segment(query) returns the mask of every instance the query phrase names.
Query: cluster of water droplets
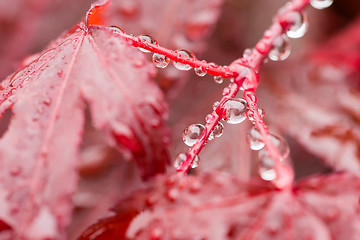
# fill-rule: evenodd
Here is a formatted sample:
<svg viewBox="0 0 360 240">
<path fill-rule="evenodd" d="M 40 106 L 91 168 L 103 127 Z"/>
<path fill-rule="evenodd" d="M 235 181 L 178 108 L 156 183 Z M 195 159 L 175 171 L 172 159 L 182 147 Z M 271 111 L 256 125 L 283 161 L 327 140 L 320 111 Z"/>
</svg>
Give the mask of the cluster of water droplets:
<svg viewBox="0 0 360 240">
<path fill-rule="evenodd" d="M 260 176 L 263 180 L 270 181 L 274 180 L 276 177 L 275 162 L 268 152 L 264 147 L 266 147 L 262 139 L 262 136 L 259 130 L 255 125 L 248 132 L 246 138 L 247 142 L 252 150 L 259 151 L 258 155 L 259 159 L 259 166 L 258 171 Z M 274 134 L 270 134 L 271 141 L 276 148 L 280 156 L 280 161 L 283 162 L 288 158 L 290 150 L 286 140 L 282 137 Z"/>
</svg>

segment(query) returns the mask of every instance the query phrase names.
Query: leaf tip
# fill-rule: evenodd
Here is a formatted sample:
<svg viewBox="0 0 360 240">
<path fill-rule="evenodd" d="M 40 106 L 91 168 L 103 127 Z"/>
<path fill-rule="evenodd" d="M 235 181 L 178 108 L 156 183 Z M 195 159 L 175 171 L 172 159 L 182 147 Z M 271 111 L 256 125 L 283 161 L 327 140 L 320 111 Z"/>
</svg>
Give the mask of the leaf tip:
<svg viewBox="0 0 360 240">
<path fill-rule="evenodd" d="M 96 3 L 97 4 L 92 4 L 89 10 L 86 15 L 86 26 L 89 27 L 93 25 L 104 25 L 104 14 L 109 4 L 110 0 L 101 0 Z"/>
</svg>

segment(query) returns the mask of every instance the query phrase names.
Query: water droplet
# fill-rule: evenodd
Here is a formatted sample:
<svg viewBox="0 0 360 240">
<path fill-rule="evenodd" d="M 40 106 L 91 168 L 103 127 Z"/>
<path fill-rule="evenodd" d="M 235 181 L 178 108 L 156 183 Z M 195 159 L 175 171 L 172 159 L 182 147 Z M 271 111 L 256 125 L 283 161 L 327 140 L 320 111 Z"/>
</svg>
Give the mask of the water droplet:
<svg viewBox="0 0 360 240">
<path fill-rule="evenodd" d="M 182 153 L 181 153 L 177 155 L 175 159 L 174 164 L 175 168 L 179 168 L 181 166 L 182 162 L 186 160 L 186 154 Z"/>
<path fill-rule="evenodd" d="M 124 30 L 117 26 L 110 26 L 109 29 L 117 33 L 121 33 L 123 34 L 126 32 L 122 31 Z"/>
<path fill-rule="evenodd" d="M 223 78 L 220 76 L 214 76 L 214 81 L 219 84 L 221 84 L 223 82 Z"/>
<path fill-rule="evenodd" d="M 204 130 L 204 126 L 201 124 L 193 124 L 187 127 L 186 127 L 183 133 L 183 140 L 186 145 L 190 146 L 190 147 L 194 145 L 200 137 L 200 136 Z"/>
<path fill-rule="evenodd" d="M 254 122 L 254 114 L 253 114 L 254 112 L 250 110 L 247 112 L 247 118 L 252 122 Z M 265 114 L 265 111 L 263 109 L 259 108 L 258 107 L 258 112 L 261 118 L 264 118 Z"/>
<path fill-rule="evenodd" d="M 222 95 L 225 96 L 231 93 L 231 91 L 229 87 L 225 87 L 223 90 L 223 91 Z"/>
<path fill-rule="evenodd" d="M 311 0 L 310 2 L 311 6 L 317 9 L 321 9 L 320 10 L 328 7 L 332 5 L 333 1 L 334 0 Z"/>
<path fill-rule="evenodd" d="M 217 101 L 215 102 L 214 102 L 213 106 L 213 110 L 216 110 L 217 108 L 220 104 L 220 103 L 221 102 Z"/>
<path fill-rule="evenodd" d="M 262 179 L 266 181 L 271 181 L 275 179 L 276 177 L 276 172 L 274 168 L 274 163 L 273 159 L 268 156 L 262 158 L 259 156 L 260 157 L 259 168 L 259 174 Z"/>
<path fill-rule="evenodd" d="M 213 131 L 210 134 L 208 139 L 211 140 L 212 140 L 217 137 L 221 137 L 224 131 L 224 125 L 220 122 L 214 127 Z"/>
<path fill-rule="evenodd" d="M 199 166 L 200 162 L 200 158 L 197 156 L 196 155 L 191 165 L 191 168 L 195 168 Z"/>
<path fill-rule="evenodd" d="M 235 124 L 243 122 L 246 118 L 247 106 L 247 102 L 243 99 L 229 99 L 224 105 L 224 112 L 223 117 L 225 121 L 231 124 Z"/>
<path fill-rule="evenodd" d="M 184 64 L 179 62 L 173 61 L 173 64 L 177 69 L 187 71 L 191 69 L 191 66 L 187 64 Z M 180 55 L 179 57 L 183 56 L 191 58 L 194 58 L 194 54 L 189 51 L 185 50 L 177 50 L 178 55 Z"/>
<path fill-rule="evenodd" d="M 62 69 L 61 71 L 60 69 L 57 73 L 58 76 L 61 77 L 62 77 L 63 73 Z"/>
<path fill-rule="evenodd" d="M 308 21 L 305 12 L 293 12 L 288 15 L 289 20 L 292 24 L 290 28 L 286 33 L 289 38 L 299 38 L 305 35 L 306 32 L 308 28 Z"/>
<path fill-rule="evenodd" d="M 268 56 L 271 60 L 276 61 L 281 61 L 286 59 L 290 54 L 290 43 L 288 38 L 284 35 L 281 36 L 274 40 L 274 44 L 272 49 L 269 53 Z"/>
<path fill-rule="evenodd" d="M 266 145 L 262 142 L 261 138 L 261 134 L 258 128 L 254 126 L 254 127 L 251 128 L 247 134 L 246 139 L 249 145 L 252 150 L 260 150 Z"/>
<path fill-rule="evenodd" d="M 213 68 L 218 68 L 219 66 L 213 62 L 210 62 L 209 65 Z"/>
<path fill-rule="evenodd" d="M 212 114 L 208 114 L 205 118 L 206 123 L 209 123 L 215 120 L 215 116 Z"/>
<path fill-rule="evenodd" d="M 157 44 L 157 41 L 150 36 L 148 35 L 141 35 L 138 37 L 141 41 L 154 44 Z M 143 52 L 146 53 L 152 52 L 146 49 L 142 48 L 139 47 L 138 49 Z"/>
<path fill-rule="evenodd" d="M 170 59 L 166 56 L 161 54 L 155 53 L 154 53 L 152 57 L 152 59 L 154 66 L 159 68 L 163 68 L 167 67 L 170 61 Z"/>
<path fill-rule="evenodd" d="M 243 58 L 245 58 L 249 57 L 250 53 L 251 55 L 252 50 L 248 48 L 246 49 L 245 49 L 243 54 Z"/>
<path fill-rule="evenodd" d="M 206 71 L 203 71 L 202 67 L 198 67 L 200 68 L 195 68 L 194 70 L 196 74 L 197 75 L 201 77 L 205 76 L 207 73 Z"/>
<path fill-rule="evenodd" d="M 270 136 L 273 144 L 277 149 L 280 155 L 280 161 L 284 161 L 289 156 L 290 150 L 287 141 L 282 137 L 278 135 L 274 134 L 271 133 Z M 262 158 L 271 157 L 266 149 L 261 149 L 263 150 L 259 151 L 259 157 Z"/>
<path fill-rule="evenodd" d="M 271 136 L 271 140 L 274 145 L 278 150 L 281 156 L 281 159 L 279 160 L 283 161 L 289 156 L 290 150 L 289 146 L 286 140 L 282 137 L 278 135 L 274 134 L 270 134 Z"/>
<path fill-rule="evenodd" d="M 194 70 L 196 75 L 197 75 L 201 77 L 205 76 L 207 73 L 208 72 L 204 71 L 203 67 L 198 67 L 200 68 L 195 68 Z M 206 63 L 205 59 L 204 61 L 203 59 L 202 62 Z"/>
</svg>

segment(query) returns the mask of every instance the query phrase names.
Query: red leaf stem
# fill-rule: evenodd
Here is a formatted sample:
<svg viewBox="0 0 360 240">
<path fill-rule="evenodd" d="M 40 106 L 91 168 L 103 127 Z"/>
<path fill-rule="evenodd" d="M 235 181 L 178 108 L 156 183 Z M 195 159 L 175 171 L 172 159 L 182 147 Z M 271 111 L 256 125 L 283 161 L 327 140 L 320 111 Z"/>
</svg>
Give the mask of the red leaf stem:
<svg viewBox="0 0 360 240">
<path fill-rule="evenodd" d="M 292 184 L 294 174 L 291 168 L 280 164 L 281 155 L 272 142 L 269 133 L 268 128 L 259 113 L 255 94 L 259 81 L 258 73 L 261 65 L 273 47 L 275 40 L 287 31 L 291 27 L 292 23 L 291 18 L 287 17 L 293 12 L 302 12 L 311 0 L 293 0 L 281 8 L 276 15 L 270 28 L 265 32 L 263 37 L 255 46 L 251 53 L 246 57 L 237 59 L 229 66 L 219 66 L 207 63 L 194 58 L 184 56 L 173 50 L 170 50 L 155 44 L 144 41 L 137 37 L 119 32 L 114 32 L 127 40 L 130 45 L 143 48 L 155 53 L 162 54 L 175 61 L 187 64 L 194 68 L 200 68 L 209 74 L 226 78 L 234 78 L 234 82 L 229 86 L 230 92 L 223 96 L 218 107 L 211 113 L 215 116 L 212 121 L 206 123 L 204 130 L 197 142 L 188 150 L 186 159 L 177 169 L 178 172 L 185 173 L 189 171 L 191 165 L 195 158 L 201 151 L 214 128 L 222 118 L 224 104 L 231 98 L 236 96 L 241 87 L 245 90 L 244 94 L 249 106 L 249 110 L 253 113 L 254 119 L 254 123 L 260 131 L 262 139 L 268 152 L 275 162 L 275 169 L 277 177 L 273 182 L 277 187 L 283 188 Z"/>
<path fill-rule="evenodd" d="M 246 90 L 244 94 L 249 106 L 249 110 L 253 113 L 254 119 L 254 123 L 259 129 L 266 148 L 272 158 L 275 162 L 276 179 L 272 182 L 279 188 L 283 188 L 291 185 L 294 175 L 293 170 L 289 167 L 285 166 L 280 163 L 281 155 L 278 150 L 273 144 L 270 137 L 268 129 L 264 121 L 258 112 L 258 107 L 256 101 L 255 91 L 259 83 L 258 73 L 261 65 L 273 46 L 274 41 L 288 30 L 292 23 L 286 17 L 292 12 L 300 12 L 309 4 L 310 0 L 294 0 L 288 3 L 282 8 L 278 12 L 277 16 L 274 18 L 273 23 L 267 31 L 265 31 L 264 36 L 256 45 L 248 57 L 235 60 L 230 66 L 229 69 L 238 73 L 238 75 L 230 86 L 230 93 L 222 98 L 219 105 L 212 114 L 216 116 L 213 121 L 206 124 L 205 129 L 196 143 L 188 150 L 186 160 L 182 162 L 182 163 L 177 170 L 179 172 L 185 173 L 189 170 L 192 163 L 195 158 L 200 152 L 214 128 L 222 118 L 223 104 L 231 98 L 235 97 L 241 86 Z"/>
<path fill-rule="evenodd" d="M 220 76 L 224 78 L 235 78 L 238 74 L 237 72 L 230 70 L 228 66 L 220 66 L 212 64 L 198 60 L 194 55 L 194 58 L 184 56 L 180 54 L 173 50 L 168 49 L 160 46 L 161 45 L 151 43 L 144 41 L 139 38 L 125 33 L 114 32 L 124 38 L 131 46 L 138 47 L 146 49 L 152 52 L 164 55 L 171 59 L 171 60 L 189 65 L 193 68 L 199 68 L 201 67 L 203 71 L 205 71 L 209 74 L 216 76 Z"/>
</svg>

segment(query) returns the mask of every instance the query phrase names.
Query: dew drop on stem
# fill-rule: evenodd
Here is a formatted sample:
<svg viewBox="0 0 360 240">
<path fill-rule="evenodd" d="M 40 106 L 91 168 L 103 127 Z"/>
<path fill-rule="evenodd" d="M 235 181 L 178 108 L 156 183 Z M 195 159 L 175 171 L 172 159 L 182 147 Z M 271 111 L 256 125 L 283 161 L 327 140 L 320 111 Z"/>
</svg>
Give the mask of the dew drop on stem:
<svg viewBox="0 0 360 240">
<path fill-rule="evenodd" d="M 243 58 L 245 58 L 249 57 L 252 51 L 252 50 L 248 48 L 244 50 L 243 54 Z"/>
<path fill-rule="evenodd" d="M 170 61 L 170 59 L 166 56 L 161 54 L 155 53 L 154 53 L 152 57 L 152 59 L 154 66 L 159 68 L 163 68 L 167 67 Z"/>
<path fill-rule="evenodd" d="M 261 150 L 265 145 L 261 139 L 261 134 L 258 128 L 254 126 L 254 127 L 251 128 L 247 134 L 246 138 L 247 142 L 252 150 Z"/>
<path fill-rule="evenodd" d="M 223 84 L 223 78 L 220 76 L 214 76 L 214 79 L 215 83 L 221 84 L 222 82 Z"/>
<path fill-rule="evenodd" d="M 292 12 L 288 14 L 288 21 L 292 23 L 290 28 L 286 33 L 289 38 L 300 38 L 305 35 L 306 32 L 308 28 L 308 20 L 306 15 L 305 12 Z"/>
<path fill-rule="evenodd" d="M 186 154 L 182 153 L 181 153 L 177 155 L 175 159 L 174 164 L 175 168 L 179 168 L 184 161 L 186 160 L 187 156 Z M 192 163 L 191 168 L 195 168 L 199 166 L 200 162 L 200 158 L 197 156 L 196 155 Z"/>
<path fill-rule="evenodd" d="M 110 26 L 109 29 L 117 33 L 121 33 L 124 34 L 125 33 L 124 30 L 117 26 Z"/>
<path fill-rule="evenodd" d="M 205 76 L 207 73 L 203 68 L 203 67 L 200 66 L 199 68 L 194 68 L 195 74 L 201 77 Z M 206 63 L 205 59 L 204 61 L 203 59 L 202 62 Z"/>
<path fill-rule="evenodd" d="M 224 105 L 224 108 L 223 119 L 227 122 L 231 124 L 237 124 L 243 122 L 246 118 L 247 107 L 247 103 L 246 100 L 242 99 L 238 99 L 232 98 L 233 99 L 229 99 Z"/>
<path fill-rule="evenodd" d="M 184 160 L 185 162 L 186 158 L 186 154 L 182 153 L 181 153 L 177 155 L 175 159 L 174 164 L 175 168 L 176 168 L 180 167 Z"/>
<path fill-rule="evenodd" d="M 191 66 L 187 64 L 182 63 L 174 61 L 173 60 L 173 64 L 177 69 L 187 71 L 191 69 Z M 178 53 L 179 57 L 183 56 L 191 58 L 194 58 L 194 54 L 191 52 L 187 50 L 177 50 L 176 52 Z"/>
<path fill-rule="evenodd" d="M 215 116 L 212 114 L 208 114 L 205 118 L 206 123 L 209 123 L 215 120 Z"/>
<path fill-rule="evenodd" d="M 186 145 L 191 147 L 192 146 L 195 144 L 204 130 L 205 129 L 203 125 L 201 124 L 192 124 L 185 128 L 183 134 L 183 140 Z"/>
<path fill-rule="evenodd" d="M 197 156 L 196 155 L 191 165 L 191 169 L 192 167 L 193 169 L 199 166 L 200 162 L 200 158 Z"/>
<path fill-rule="evenodd" d="M 254 123 L 254 112 L 250 110 L 248 110 L 247 113 L 247 117 L 250 121 Z M 264 119 L 265 113 L 264 109 L 260 108 L 258 108 L 258 113 L 262 119 L 263 117 Z"/>
<path fill-rule="evenodd" d="M 315 8 L 320 10 L 328 7 L 332 5 L 333 1 L 334 0 L 311 0 L 310 2 L 311 6 Z"/>
<path fill-rule="evenodd" d="M 141 35 L 138 37 L 141 41 L 150 43 L 155 44 L 157 44 L 157 41 L 150 36 L 148 35 Z M 143 48 L 138 47 L 139 50 L 145 53 L 147 53 L 152 52 L 148 50 Z"/>
<path fill-rule="evenodd" d="M 213 106 L 213 110 L 216 110 L 217 108 L 220 104 L 220 103 L 221 102 L 217 101 L 215 102 L 214 102 Z"/>
<path fill-rule="evenodd" d="M 288 144 L 286 140 L 282 137 L 278 135 L 271 133 L 270 136 L 273 144 L 277 149 L 277 150 L 280 155 L 280 161 L 284 161 L 288 158 L 290 151 L 290 149 Z M 267 150 L 265 149 L 261 149 L 263 150 L 259 151 L 259 157 L 261 158 L 270 157 L 270 156 Z"/>
<path fill-rule="evenodd" d="M 264 180 L 267 181 L 271 181 L 275 180 L 276 177 L 275 164 L 273 160 L 273 159 L 268 156 L 261 158 L 259 156 L 259 169 L 258 169 L 260 177 Z"/>
<path fill-rule="evenodd" d="M 215 138 L 221 137 L 224 131 L 224 126 L 220 121 L 214 128 L 212 132 L 210 134 L 208 140 L 213 140 Z"/>
<path fill-rule="evenodd" d="M 286 59 L 290 54 L 290 44 L 289 39 L 285 36 L 287 35 L 282 35 L 275 39 L 274 41 L 272 50 L 269 52 L 268 56 L 271 60 L 276 61 L 281 61 Z"/>
</svg>

